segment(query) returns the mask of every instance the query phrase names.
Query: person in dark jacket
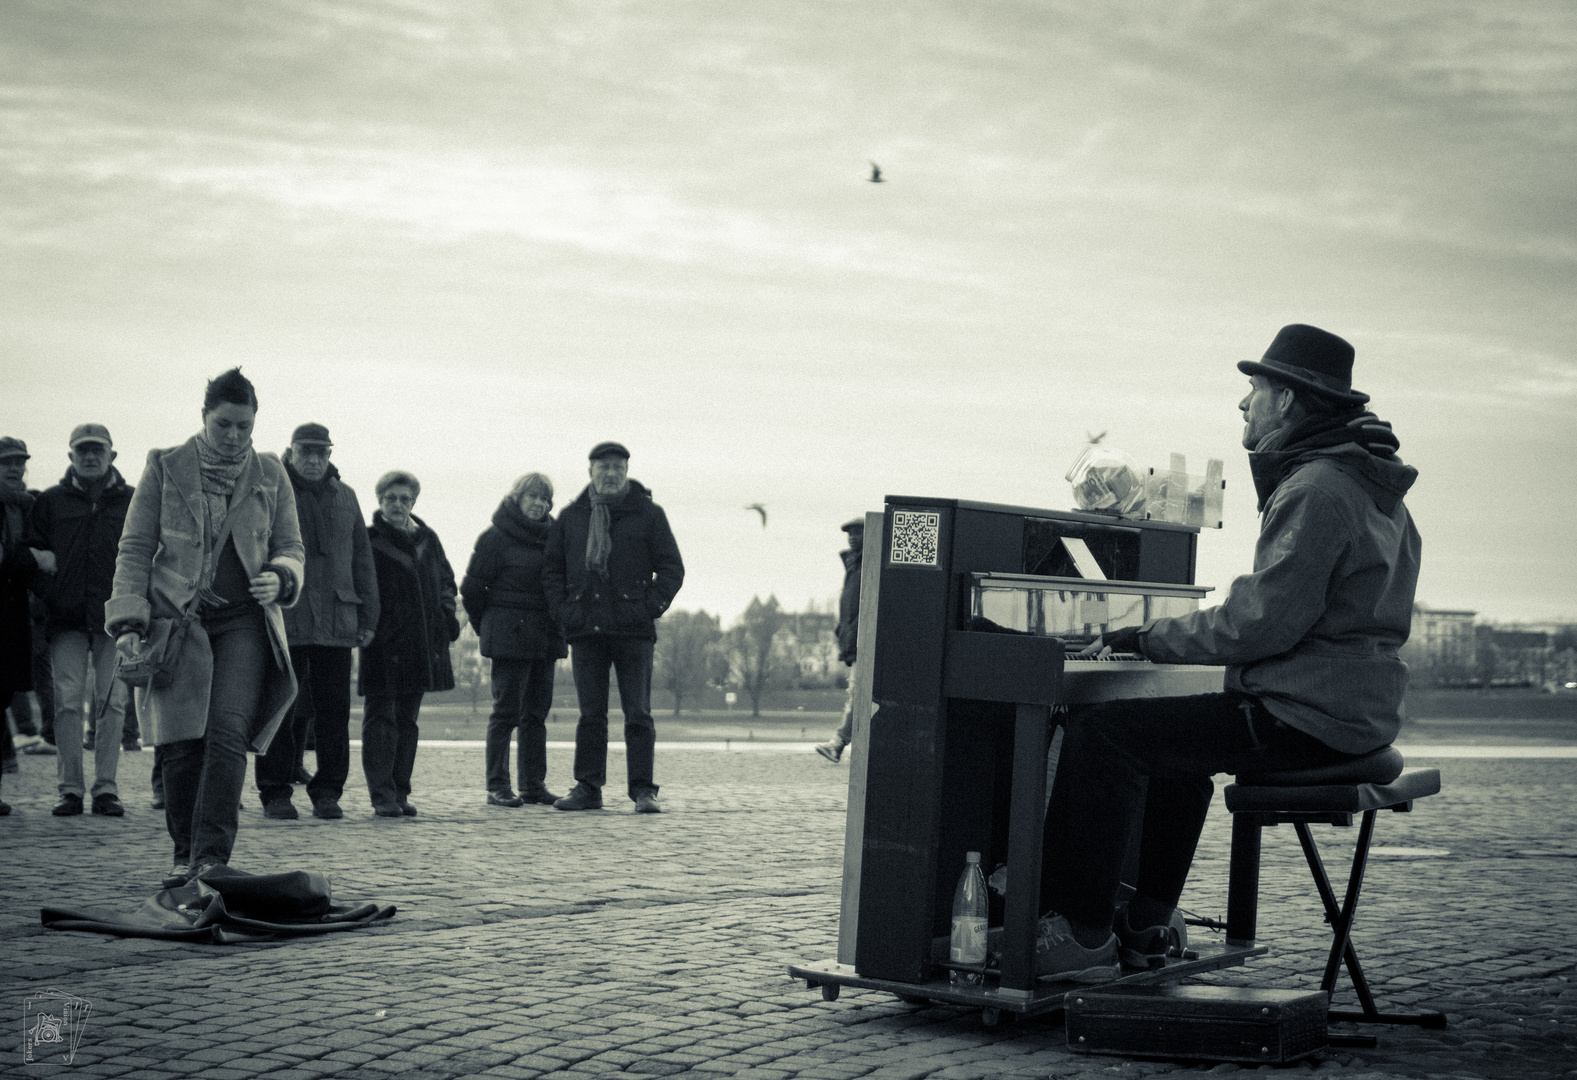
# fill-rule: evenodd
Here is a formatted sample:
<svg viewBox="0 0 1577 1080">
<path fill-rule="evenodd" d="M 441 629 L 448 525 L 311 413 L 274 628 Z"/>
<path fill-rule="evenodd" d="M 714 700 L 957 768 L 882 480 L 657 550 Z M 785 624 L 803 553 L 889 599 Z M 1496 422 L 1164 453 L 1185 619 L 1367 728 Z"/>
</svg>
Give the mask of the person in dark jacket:
<svg viewBox="0 0 1577 1080">
<path fill-rule="evenodd" d="M 1116 964 L 1156 965 L 1175 944 L 1169 927 L 1210 805 L 1215 773 L 1264 772 L 1339 763 L 1389 745 L 1397 733 L 1407 673 L 1397 651 L 1409 636 L 1421 541 L 1402 499 L 1418 474 L 1396 457 L 1399 444 L 1390 427 L 1364 408 L 1368 396 L 1351 390 L 1352 345 L 1327 331 L 1296 323 L 1281 330 L 1260 362 L 1239 362 L 1252 387 L 1239 406 L 1262 519 L 1252 572 L 1235 580 L 1221 606 L 1108 632 L 1085 652 L 1126 651 L 1159 663 L 1225 665 L 1224 693 L 1107 702 L 1070 711 L 1046 822 L 1036 973 L 1065 978 L 1114 976 Z M 1120 917 L 1114 914 L 1120 875 L 1135 826 L 1142 826 L 1135 896 Z"/>
<path fill-rule="evenodd" d="M 568 652 L 557 622 L 550 616 L 541 578 L 546 542 L 552 523 L 553 486 L 547 477 L 535 471 L 519 477 L 494 513 L 491 526 L 479 536 L 460 589 L 463 605 L 480 638 L 480 654 L 492 660 L 491 681 L 494 703 L 487 730 L 485 778 L 488 804 L 513 808 L 526 804 L 553 805 L 559 798 L 546 788 L 546 717 L 551 709 L 556 661 Z M 511 733 L 518 731 L 518 796 L 511 790 L 508 756 Z"/>
<path fill-rule="evenodd" d="M 838 659 L 848 666 L 846 699 L 840 725 L 827 742 L 816 746 L 816 751 L 834 765 L 839 763 L 843 752 L 851 740 L 856 689 L 857 639 L 861 580 L 864 519 L 856 517 L 840 527 L 848 536 L 849 547 L 839 554 L 846 570 L 839 605 L 839 617 L 835 632 L 839 647 Z"/>
<path fill-rule="evenodd" d="M 111 598 L 118 547 L 133 493 L 113 464 L 116 456 L 109 431 L 102 425 L 85 422 L 71 431 L 68 469 L 60 483 L 43 492 L 32 509 L 32 529 L 57 558 L 57 571 L 42 593 L 47 610 L 46 630 L 54 685 L 58 803 L 53 812 L 57 817 L 81 814 L 87 792 L 83 761 L 83 732 L 97 718 L 94 746 L 95 776 L 91 790 L 93 814 L 123 816 L 116 779 L 128 695 L 124 684 L 115 678 L 116 645 L 104 630 L 104 607 Z M 93 674 L 94 696 L 87 697 L 90 668 Z"/>
<path fill-rule="evenodd" d="M 42 574 L 55 568 L 53 553 L 38 548 L 29 523 L 35 496 L 25 487 L 26 464 L 30 457 L 24 441 L 10 436 L 0 438 L 0 704 L 9 704 L 15 694 L 28 692 L 32 685 L 32 630 L 28 590 Z M 0 714 L 0 758 L 5 761 L 4 771 L 15 771 L 15 750 L 7 720 Z M 9 814 L 11 807 L 0 800 L 0 815 Z"/>
<path fill-rule="evenodd" d="M 421 485 L 413 474 L 397 470 L 382 475 L 375 488 L 379 506 L 369 530 L 379 597 L 379 617 L 371 643 L 361 649 L 357 689 L 365 697 L 362 760 L 373 808 L 379 817 L 416 816 L 417 810 L 409 801 L 418 736 L 418 715 L 424 693 L 452 689 L 455 684 L 448 645 L 459 638 L 454 575 L 437 535 L 412 513 Z"/>
<path fill-rule="evenodd" d="M 569 642 L 580 713 L 576 734 L 575 789 L 554 804 L 561 810 L 600 809 L 606 777 L 607 735 L 610 667 L 616 672 L 624 718 L 629 795 L 638 813 L 660 813 L 654 776 L 655 725 L 649 709 L 656 619 L 667 610 L 681 586 L 685 568 L 665 514 L 642 485 L 627 476 L 629 452 L 617 442 L 603 442 L 590 451 L 590 484 L 561 514 L 549 535 L 542 577 L 551 610 L 563 627 Z"/>
<path fill-rule="evenodd" d="M 265 755 L 257 757 L 255 773 L 265 815 L 279 820 L 299 817 L 291 799 L 309 723 L 314 728 L 317 769 L 306 785 L 314 817 L 333 820 L 344 817 L 339 803 L 349 771 L 352 648 L 370 645 L 379 617 L 379 593 L 368 531 L 355 492 L 341 481 L 329 459 L 333 445 L 326 426 L 307 422 L 297 427 L 283 461 L 295 494 L 298 520 L 306 553 L 306 578 L 300 602 L 284 612 L 291 659 L 301 686 L 291 712 Z"/>
</svg>

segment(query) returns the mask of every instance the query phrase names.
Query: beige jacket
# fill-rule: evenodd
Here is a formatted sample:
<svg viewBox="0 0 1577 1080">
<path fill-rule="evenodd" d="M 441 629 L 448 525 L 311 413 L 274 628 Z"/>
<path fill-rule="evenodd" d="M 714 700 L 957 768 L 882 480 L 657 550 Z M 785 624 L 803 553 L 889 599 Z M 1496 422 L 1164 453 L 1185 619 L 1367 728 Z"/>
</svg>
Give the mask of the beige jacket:
<svg viewBox="0 0 1577 1080">
<path fill-rule="evenodd" d="M 206 538 L 204 497 L 194 436 L 179 447 L 149 452 L 145 470 L 132 499 L 119 545 L 111 598 L 105 608 L 105 628 L 112 637 L 131 629 L 145 631 L 153 618 L 178 618 L 195 595 L 204 563 Z M 286 607 L 299 598 L 304 577 L 304 550 L 299 534 L 293 490 L 283 466 L 275 454 L 254 452 L 237 481 L 231 537 L 248 576 L 257 576 L 266 564 L 281 574 Z M 182 651 L 182 676 L 167 688 L 136 690 L 137 711 L 146 738 L 157 746 L 204 736 L 214 672 L 206 635 L 200 632 L 188 639 Z M 263 606 L 275 662 L 267 671 L 247 749 L 264 753 L 297 694 L 280 602 Z"/>
</svg>

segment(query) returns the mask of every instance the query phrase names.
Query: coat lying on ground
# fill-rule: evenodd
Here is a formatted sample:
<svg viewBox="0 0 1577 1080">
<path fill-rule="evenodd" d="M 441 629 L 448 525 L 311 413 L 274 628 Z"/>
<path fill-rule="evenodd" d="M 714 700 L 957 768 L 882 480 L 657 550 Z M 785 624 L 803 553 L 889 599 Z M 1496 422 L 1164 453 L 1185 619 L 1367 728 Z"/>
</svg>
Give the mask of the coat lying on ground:
<svg viewBox="0 0 1577 1080">
<path fill-rule="evenodd" d="M 131 912 L 110 912 L 99 909 L 41 908 L 42 923 L 47 928 L 171 940 L 210 941 L 217 944 L 238 943 L 350 930 L 393 918 L 397 910 L 393 905 L 333 903 L 329 878 L 317 871 L 296 871 L 267 875 L 253 875 L 222 865 L 183 886 L 159 892 Z"/>
<path fill-rule="evenodd" d="M 456 588 L 453 573 L 436 534 L 413 514 L 417 529 L 409 533 L 387 522 L 380 511 L 375 511 L 370 534 L 380 600 L 380 616 L 372 645 L 361 650 L 357 689 L 362 695 L 401 696 L 452 689 L 455 685 L 448 645 L 460 636 L 456 611 Z"/>
<path fill-rule="evenodd" d="M 132 498 L 118 552 L 112 596 L 105 608 L 105 630 L 112 638 L 131 628 L 145 633 L 153 618 L 179 618 L 198 590 L 209 537 L 195 436 L 176 448 L 150 451 L 144 473 Z M 262 606 L 275 663 L 265 666 L 264 683 L 247 750 L 264 754 L 298 691 L 281 608 L 296 602 L 303 578 L 303 554 L 291 485 L 276 454 L 253 452 L 237 480 L 228 513 L 232 522 L 230 538 L 249 578 L 268 567 L 281 575 L 281 599 Z M 214 669 L 205 632 L 191 634 L 181 651 L 181 673 L 167 688 L 138 687 L 135 696 L 139 719 L 148 742 L 157 745 L 199 738 L 205 734 Z"/>
<path fill-rule="evenodd" d="M 96 500 L 91 495 L 91 485 L 85 485 L 70 468 L 59 484 L 42 492 L 31 511 L 33 528 L 47 549 L 55 553 L 58 567 L 42 591 L 48 613 L 47 632 L 51 635 L 64 631 L 100 632 L 104 625 L 104 606 L 112 594 L 118 545 L 134 491 L 112 467 Z"/>
<path fill-rule="evenodd" d="M 355 647 L 360 631 L 375 629 L 379 619 L 379 594 L 367 527 L 354 491 L 339 480 L 337 470 L 330 464 L 328 475 L 316 485 L 306 481 L 286 463 L 296 500 L 297 514 L 306 556 L 304 586 L 300 600 L 285 612 L 285 624 L 291 646 Z"/>
<path fill-rule="evenodd" d="M 567 655 L 564 638 L 555 619 L 550 615 L 542 578 L 546 540 L 552 525 L 551 516 L 535 522 L 525 517 L 517 502 L 506 497 L 494 513 L 491 526 L 479 536 L 459 590 L 470 622 L 479 634 L 481 656 L 504 659 L 558 659 Z"/>
<path fill-rule="evenodd" d="M 585 556 L 591 516 L 590 487 L 563 510 L 549 535 L 542 576 L 549 603 L 569 641 L 594 636 L 621 636 L 656 641 L 655 620 L 667 610 L 683 583 L 684 565 L 664 512 L 642 485 L 631 479 L 624 500 L 610 508 L 611 552 L 607 561 L 608 577 L 604 582 L 587 570 Z"/>
</svg>

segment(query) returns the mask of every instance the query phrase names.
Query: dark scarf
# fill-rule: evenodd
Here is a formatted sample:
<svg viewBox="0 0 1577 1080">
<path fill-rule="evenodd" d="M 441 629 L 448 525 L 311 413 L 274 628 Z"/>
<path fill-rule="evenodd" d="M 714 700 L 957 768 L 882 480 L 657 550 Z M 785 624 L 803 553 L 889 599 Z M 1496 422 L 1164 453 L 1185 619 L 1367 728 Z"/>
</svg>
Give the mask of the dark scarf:
<svg viewBox="0 0 1577 1080">
<path fill-rule="evenodd" d="M 553 521 L 551 514 L 545 515 L 542 519 L 534 521 L 526 517 L 516 500 L 505 498 L 493 516 L 493 524 L 516 541 L 537 548 L 544 547 L 549 529 Z"/>
<path fill-rule="evenodd" d="M 295 492 L 300 533 L 305 543 L 310 541 L 314 546 L 308 546 L 308 553 L 323 556 L 332 555 L 332 516 L 328 513 L 324 504 L 332 495 L 332 481 L 337 480 L 340 475 L 334 465 L 330 464 L 323 478 L 316 482 L 305 479 L 289 460 L 285 466 Z"/>
<path fill-rule="evenodd" d="M 14 487 L 0 482 L 0 504 L 17 507 L 24 511 L 31 508 L 33 501 L 33 495 L 24 487 Z"/>
<path fill-rule="evenodd" d="M 108 488 L 121 479 L 117 471 L 113 466 L 96 481 L 85 481 L 77 474 L 75 466 L 70 466 L 63 482 L 63 486 L 73 486 L 86 495 L 91 503 L 96 504 Z"/>
<path fill-rule="evenodd" d="M 1269 435 L 1249 454 L 1251 471 L 1258 497 L 1258 509 L 1262 512 L 1274 492 L 1294 466 L 1305 461 L 1315 452 L 1349 444 L 1356 444 L 1374 457 L 1384 460 L 1395 460 L 1400 443 L 1388 424 L 1360 406 L 1337 414 L 1312 415 Z"/>
<path fill-rule="evenodd" d="M 594 489 L 587 488 L 591 506 L 591 513 L 585 557 L 585 564 L 588 570 L 602 577 L 607 578 L 607 563 L 611 550 L 611 508 L 622 504 L 630 489 L 628 483 L 620 493 L 610 496 L 599 495 Z"/>
</svg>

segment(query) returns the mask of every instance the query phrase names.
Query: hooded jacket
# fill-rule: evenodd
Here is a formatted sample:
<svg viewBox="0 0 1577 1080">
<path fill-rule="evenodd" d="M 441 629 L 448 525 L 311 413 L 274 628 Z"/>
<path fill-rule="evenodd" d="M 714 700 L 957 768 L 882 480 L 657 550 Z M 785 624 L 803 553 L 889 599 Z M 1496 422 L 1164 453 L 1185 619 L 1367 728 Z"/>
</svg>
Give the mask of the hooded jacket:
<svg viewBox="0 0 1577 1080">
<path fill-rule="evenodd" d="M 355 492 L 342 482 L 333 465 L 323 480 L 315 484 L 308 482 L 286 461 L 286 469 L 294 490 L 306 559 L 304 584 L 299 602 L 285 612 L 285 624 L 291 646 L 355 647 L 360 631 L 376 628 L 380 615 L 378 586 L 367 528 Z"/>
<path fill-rule="evenodd" d="M 1226 664 L 1226 688 L 1254 696 L 1278 719 L 1342 752 L 1359 755 L 1390 744 L 1397 734 L 1408 671 L 1397 650 L 1408 638 L 1422 542 L 1402 499 L 1418 474 L 1393 456 L 1377 456 L 1355 442 L 1313 449 L 1251 453 L 1251 466 L 1265 500 L 1252 573 L 1235 579 L 1222 605 L 1186 615 L 1150 621 L 1141 632 L 1141 649 L 1156 663 Z"/>
<path fill-rule="evenodd" d="M 83 483 L 70 468 L 59 483 L 43 492 L 32 507 L 32 527 L 57 558 L 57 570 L 42 591 L 47 611 L 46 633 L 51 637 L 65 631 L 103 632 L 104 606 L 112 594 L 118 546 L 134 491 L 113 466 L 95 499 L 91 485 Z"/>
<path fill-rule="evenodd" d="M 662 508 L 653 502 L 650 492 L 636 481 L 630 479 L 626 496 L 610 509 L 611 548 L 606 579 L 587 570 L 585 555 L 592 516 L 589 486 L 565 508 L 549 534 L 542 577 L 550 609 L 570 640 L 600 636 L 630 637 L 655 642 L 655 619 L 667 610 L 682 585 L 684 569 L 679 550 Z"/>
<path fill-rule="evenodd" d="M 479 634 L 481 656 L 498 659 L 558 659 L 567 655 L 564 638 L 555 619 L 550 615 L 542 578 L 546 541 L 552 525 L 552 517 L 537 521 L 528 520 L 515 500 L 505 498 L 494 513 L 491 526 L 479 536 L 459 591 L 470 621 Z"/>
<path fill-rule="evenodd" d="M 357 690 L 364 696 L 399 697 L 455 688 L 449 645 L 459 636 L 454 575 L 436 534 L 413 514 L 416 531 L 407 532 L 386 521 L 381 511 L 375 511 L 369 531 L 380 599 L 380 616 L 372 644 L 361 650 Z"/>
</svg>

